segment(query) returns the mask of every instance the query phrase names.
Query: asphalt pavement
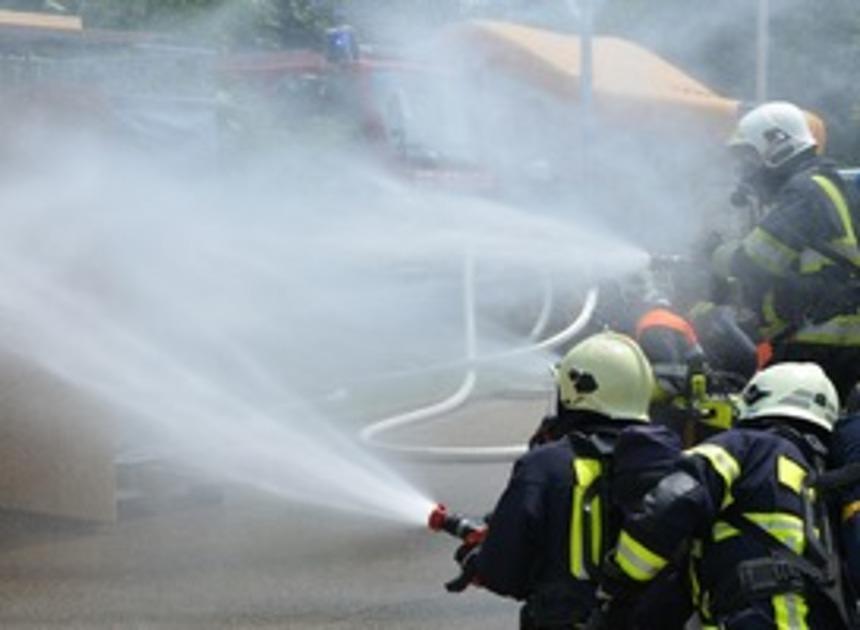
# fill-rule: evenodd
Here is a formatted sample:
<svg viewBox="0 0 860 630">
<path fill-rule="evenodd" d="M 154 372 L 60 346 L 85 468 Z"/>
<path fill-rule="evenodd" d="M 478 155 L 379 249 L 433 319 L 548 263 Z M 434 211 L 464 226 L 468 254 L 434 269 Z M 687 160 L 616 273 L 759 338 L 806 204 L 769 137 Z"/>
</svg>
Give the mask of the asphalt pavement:
<svg viewBox="0 0 860 630">
<path fill-rule="evenodd" d="M 219 493 L 189 494 L 186 500 L 154 502 L 149 509 L 127 510 L 116 524 L 89 526 L 7 514 L 0 516 L 0 628 L 272 628 L 309 629 L 390 628 L 412 630 L 516 628 L 518 605 L 476 588 L 455 596 L 444 591 L 443 583 L 457 572 L 451 556 L 457 544 L 453 538 L 422 529 L 326 509 L 312 509 L 242 486 L 218 486 Z M 474 403 L 435 424 L 397 436 L 402 441 L 443 444 L 497 444 L 524 440 L 545 410 L 546 400 L 535 397 Z M 510 464 L 445 464 L 400 462 L 401 473 L 451 508 L 475 515 L 491 509 L 509 474 Z"/>
</svg>

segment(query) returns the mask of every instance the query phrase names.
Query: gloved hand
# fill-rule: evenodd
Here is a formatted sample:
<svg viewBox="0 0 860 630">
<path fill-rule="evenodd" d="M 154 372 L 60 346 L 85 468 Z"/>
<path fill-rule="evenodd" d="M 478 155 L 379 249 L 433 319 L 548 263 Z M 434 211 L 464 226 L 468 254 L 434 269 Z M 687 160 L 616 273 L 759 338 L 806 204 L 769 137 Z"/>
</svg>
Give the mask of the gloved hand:
<svg viewBox="0 0 860 630">
<path fill-rule="evenodd" d="M 477 559 L 481 548 L 479 544 L 471 544 L 467 541 L 455 551 L 454 558 L 461 568 L 461 572 L 459 576 L 445 583 L 445 587 L 448 592 L 457 593 L 464 591 L 470 584 L 477 583 Z"/>
<path fill-rule="evenodd" d="M 634 627 L 633 612 L 635 608 L 635 600 L 641 590 L 640 585 L 636 583 L 623 572 L 614 560 L 614 552 L 610 552 L 601 567 L 601 575 L 599 587 L 597 593 L 598 604 L 592 613 L 585 627 L 586 630 L 625 630 Z"/>
<path fill-rule="evenodd" d="M 602 600 L 599 606 L 595 608 L 585 625 L 584 630 L 628 630 L 634 627 L 633 613 L 634 607 L 630 602 L 622 599 L 618 600 L 610 598 Z"/>
<path fill-rule="evenodd" d="M 462 567 L 467 558 L 477 549 L 480 547 L 482 540 L 477 537 L 472 538 L 468 538 L 456 549 L 453 558 Z"/>
<path fill-rule="evenodd" d="M 723 242 L 713 250 L 710 259 L 710 265 L 712 274 L 718 278 L 725 280 L 732 277 L 734 274 L 733 268 L 735 255 L 740 249 L 742 245 L 740 240 L 729 240 Z"/>
</svg>

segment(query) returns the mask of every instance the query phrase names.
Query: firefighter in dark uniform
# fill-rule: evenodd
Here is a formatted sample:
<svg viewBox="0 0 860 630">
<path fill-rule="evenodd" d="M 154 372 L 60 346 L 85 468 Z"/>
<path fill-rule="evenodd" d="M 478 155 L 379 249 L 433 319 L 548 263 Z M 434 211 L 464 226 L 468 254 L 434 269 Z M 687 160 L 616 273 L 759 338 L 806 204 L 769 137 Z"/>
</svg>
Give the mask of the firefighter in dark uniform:
<svg viewBox="0 0 860 630">
<path fill-rule="evenodd" d="M 707 383 L 710 370 L 696 332 L 690 322 L 672 308 L 667 300 L 661 300 L 649 305 L 638 318 L 635 325 L 635 338 L 650 361 L 655 377 L 655 384 L 650 411 L 652 421 L 670 428 L 680 436 L 686 446 L 691 446 L 714 432 L 728 428 L 728 426 L 709 425 L 695 407 L 693 400 L 692 379 L 701 377 L 703 389 L 700 395 L 707 396 Z"/>
<path fill-rule="evenodd" d="M 661 299 L 643 302 L 634 329 L 634 336 L 651 364 L 656 379 L 649 414 L 653 422 L 669 428 L 678 434 L 685 447 L 690 447 L 706 438 L 730 427 L 734 419 L 733 396 L 738 393 L 754 371 L 749 364 L 754 361 L 755 348 L 743 333 L 715 317 L 702 317 L 694 321 L 682 315 L 667 300 Z M 720 350 L 733 349 L 736 359 L 730 363 L 718 354 L 719 363 L 714 365 L 710 351 L 718 346 Z M 746 378 L 735 370 L 741 365 L 748 374 Z M 703 337 L 708 342 L 707 351 L 700 341 Z"/>
<path fill-rule="evenodd" d="M 852 596 L 855 600 L 860 592 L 860 483 L 852 483 L 841 489 L 839 500 L 839 531 L 842 547 L 842 555 L 848 580 L 852 590 Z M 833 443 L 831 458 L 831 467 L 837 470 L 847 466 L 860 466 L 860 413 L 855 412 L 840 419 L 834 428 Z"/>
<path fill-rule="evenodd" d="M 860 269 L 860 254 L 857 237 L 860 227 L 855 189 L 845 186 L 833 163 L 816 155 L 818 146 L 805 114 L 791 103 L 770 102 L 753 109 L 741 118 L 729 145 L 740 170 L 739 198 L 754 200 L 764 213 L 754 228 L 741 242 L 724 243 L 714 253 L 714 267 L 718 274 L 737 279 L 743 304 L 757 315 L 761 341 L 771 341 L 772 361 L 812 361 L 822 366 L 844 401 L 860 376 L 860 320 L 857 284 L 852 278 Z"/>
<path fill-rule="evenodd" d="M 686 451 L 673 468 L 643 499 L 640 511 L 626 519 L 615 549 L 610 553 L 602 571 L 601 593 L 609 598 L 592 620 L 590 628 L 630 628 L 625 615 L 637 593 L 660 573 L 684 544 L 688 544 L 695 599 L 703 628 L 800 630 L 845 628 L 833 595 L 827 591 L 827 546 L 833 542 L 823 507 L 806 485 L 807 477 L 823 469 L 827 442 L 839 408 L 838 394 L 824 372 L 816 364 L 785 362 L 759 372 L 744 389 L 742 413 L 736 427 Z"/>
<path fill-rule="evenodd" d="M 477 583 L 495 593 L 525 602 L 521 612 L 521 628 L 574 628 L 587 621 L 595 603 L 597 566 L 614 541 L 618 521 L 607 497 L 611 453 L 618 435 L 625 427 L 648 424 L 647 412 L 654 379 L 647 359 L 633 339 L 612 331 L 590 336 L 573 347 L 557 366 L 556 377 L 559 398 L 571 432 L 558 440 L 535 446 L 515 463 L 511 477 L 490 518 L 487 535 L 481 546 L 457 552 L 465 573 L 471 574 Z"/>
<path fill-rule="evenodd" d="M 672 304 L 665 291 L 659 289 L 653 270 L 647 269 L 606 283 L 601 294 L 609 297 L 595 317 L 596 323 L 624 332 L 634 338 L 648 358 L 655 376 L 655 383 L 649 415 L 654 423 L 669 427 L 681 437 L 685 445 L 690 446 L 714 432 L 728 428 L 731 419 L 709 394 L 739 391 L 740 387 L 726 382 L 725 372 L 718 373 L 711 368 L 699 340 L 698 333 L 690 321 Z M 549 417 L 542 423 L 543 434 L 554 435 L 553 422 L 561 422 L 561 418 Z M 720 414 L 704 413 L 698 407 L 704 402 L 715 411 L 718 406 L 722 409 Z M 702 384 L 701 391 L 694 392 L 694 379 Z M 535 438 L 543 437 L 540 430 Z"/>
</svg>

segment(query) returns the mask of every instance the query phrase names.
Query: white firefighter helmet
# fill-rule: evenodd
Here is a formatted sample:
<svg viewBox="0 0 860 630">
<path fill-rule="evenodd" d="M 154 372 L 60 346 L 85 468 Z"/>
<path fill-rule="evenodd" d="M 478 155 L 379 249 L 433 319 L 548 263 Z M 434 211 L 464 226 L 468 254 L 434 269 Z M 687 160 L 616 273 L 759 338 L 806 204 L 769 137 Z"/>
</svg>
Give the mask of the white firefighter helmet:
<svg viewBox="0 0 860 630">
<path fill-rule="evenodd" d="M 740 422 L 765 418 L 796 420 L 812 424 L 827 431 L 831 431 L 839 412 L 840 404 L 838 394 L 833 384 L 818 364 L 808 362 L 786 362 L 778 363 L 759 372 L 749 381 L 742 392 Z"/>
<path fill-rule="evenodd" d="M 807 117 L 801 109 L 790 103 L 782 101 L 775 101 L 760 105 L 741 117 L 729 142 L 730 147 L 740 149 L 751 149 L 754 156 L 765 168 L 774 169 L 779 167 L 795 156 L 810 149 L 814 149 L 818 144 L 811 130 Z"/>
<path fill-rule="evenodd" d="M 654 378 L 649 361 L 637 343 L 630 337 L 615 332 L 605 331 L 588 337 L 569 350 L 556 368 L 556 379 L 560 405 L 566 409 L 592 411 L 616 420 L 635 420 L 649 422 L 648 407 L 654 387 Z"/>
</svg>

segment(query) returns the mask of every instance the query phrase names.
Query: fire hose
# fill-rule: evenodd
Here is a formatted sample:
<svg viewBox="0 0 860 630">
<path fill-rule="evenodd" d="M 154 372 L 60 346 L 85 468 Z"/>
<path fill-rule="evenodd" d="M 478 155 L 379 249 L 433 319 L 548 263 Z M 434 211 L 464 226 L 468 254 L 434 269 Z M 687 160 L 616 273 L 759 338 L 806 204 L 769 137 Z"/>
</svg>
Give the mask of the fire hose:
<svg viewBox="0 0 860 630">
<path fill-rule="evenodd" d="M 395 455 L 415 460 L 439 462 L 501 462 L 514 460 L 525 452 L 526 445 L 479 446 L 471 447 L 413 445 L 397 444 L 381 440 L 380 436 L 389 431 L 430 421 L 461 406 L 473 392 L 477 381 L 476 366 L 552 348 L 571 339 L 581 332 L 589 321 L 597 303 L 598 292 L 595 288 L 588 291 L 582 309 L 572 323 L 560 332 L 535 344 L 477 357 L 476 342 L 474 280 L 474 261 L 471 256 L 467 256 L 464 265 L 463 288 L 466 349 L 466 361 L 469 368 L 457 390 L 446 398 L 433 404 L 383 419 L 364 428 L 359 434 L 361 439 L 369 445 Z M 545 303 L 532 334 L 544 325 L 548 308 Z"/>
</svg>

